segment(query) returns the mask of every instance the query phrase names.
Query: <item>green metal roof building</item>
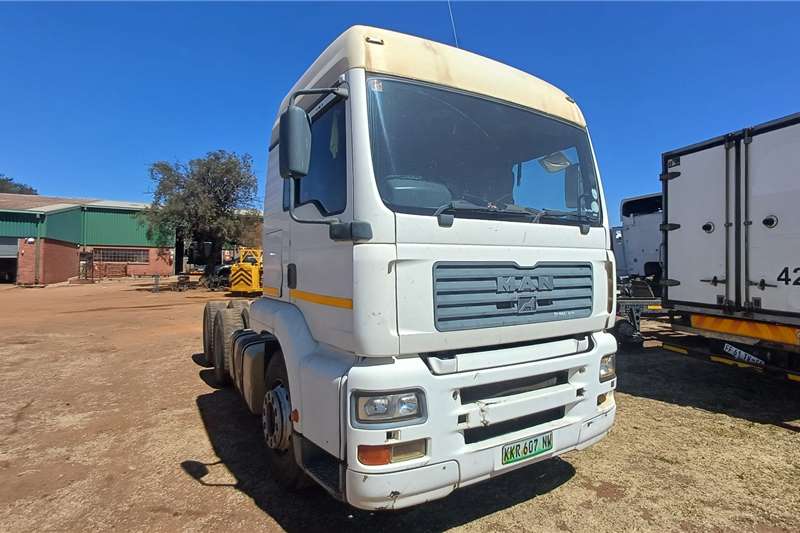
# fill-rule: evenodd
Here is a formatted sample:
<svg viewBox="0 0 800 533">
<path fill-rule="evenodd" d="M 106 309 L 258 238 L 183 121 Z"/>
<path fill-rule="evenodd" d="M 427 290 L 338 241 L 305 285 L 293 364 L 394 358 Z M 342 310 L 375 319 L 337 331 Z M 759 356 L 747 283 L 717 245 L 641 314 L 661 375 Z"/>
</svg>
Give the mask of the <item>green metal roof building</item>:
<svg viewBox="0 0 800 533">
<path fill-rule="evenodd" d="M 138 214 L 148 205 L 140 203 L 48 197 L 35 195 L 0 194 L 0 281 L 14 281 L 24 284 L 40 284 L 64 281 L 79 274 L 95 277 L 109 275 L 167 275 L 173 272 L 172 262 L 165 257 L 170 250 L 158 249 L 158 243 L 147 237 L 147 227 Z M 88 261 L 92 263 L 91 272 L 79 272 Z"/>
</svg>

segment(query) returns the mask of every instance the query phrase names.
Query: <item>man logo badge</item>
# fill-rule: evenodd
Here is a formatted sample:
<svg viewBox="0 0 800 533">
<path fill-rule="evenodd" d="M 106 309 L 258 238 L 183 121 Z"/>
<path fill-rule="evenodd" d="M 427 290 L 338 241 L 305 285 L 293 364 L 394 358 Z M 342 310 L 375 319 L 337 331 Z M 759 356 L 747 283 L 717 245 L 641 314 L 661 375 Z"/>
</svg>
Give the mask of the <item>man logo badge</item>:
<svg viewBox="0 0 800 533">
<path fill-rule="evenodd" d="M 516 310 L 517 314 L 523 314 L 536 313 L 538 306 L 536 295 L 530 293 L 537 293 L 540 291 L 549 291 L 554 289 L 553 276 L 536 276 L 524 275 L 519 278 L 515 276 L 498 276 L 496 282 L 497 294 L 510 293 L 518 293 L 516 302 Z M 524 295 L 518 294 L 520 293 L 528 293 Z"/>
<path fill-rule="evenodd" d="M 526 292 L 553 290 L 554 285 L 552 276 L 536 276 L 524 275 L 519 278 L 515 276 L 498 276 L 496 281 L 497 285 L 497 293 Z"/>
<path fill-rule="evenodd" d="M 536 312 L 537 308 L 537 299 L 533 296 L 519 296 L 517 299 L 517 314 L 521 314 L 532 313 Z"/>
</svg>

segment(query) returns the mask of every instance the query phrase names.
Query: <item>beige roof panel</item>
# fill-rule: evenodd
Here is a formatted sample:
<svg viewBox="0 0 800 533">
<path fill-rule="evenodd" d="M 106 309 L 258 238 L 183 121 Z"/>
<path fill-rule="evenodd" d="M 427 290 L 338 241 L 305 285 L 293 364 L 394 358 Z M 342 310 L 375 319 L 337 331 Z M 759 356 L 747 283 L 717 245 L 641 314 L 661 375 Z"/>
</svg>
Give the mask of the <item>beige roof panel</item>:
<svg viewBox="0 0 800 533">
<path fill-rule="evenodd" d="M 149 204 L 138 202 L 132 202 L 109 200 L 102 200 L 83 198 L 70 198 L 35 195 L 30 195 L 7 193 L 0 193 L 0 211 L 4 210 L 27 211 L 43 213 L 57 211 L 73 207 L 82 206 L 139 210 L 146 208 Z"/>
<path fill-rule="evenodd" d="M 7 193 L 0 193 L 0 210 L 6 209 L 13 210 L 29 210 L 40 211 L 44 208 L 55 205 L 61 208 L 71 205 L 81 205 L 95 200 L 89 199 L 54 197 L 50 196 Z"/>
<path fill-rule="evenodd" d="M 363 68 L 367 71 L 438 84 L 499 99 L 552 115 L 582 126 L 586 124 L 579 107 L 560 89 L 536 77 L 517 69 L 467 51 L 425 39 L 388 30 L 364 26 L 352 26 L 332 42 L 297 82 L 281 103 L 279 112 L 287 107 L 290 93 L 300 89 L 330 86 L 335 83 L 339 76 L 351 68 Z M 273 127 L 271 143 L 277 140 L 277 120 Z"/>
</svg>

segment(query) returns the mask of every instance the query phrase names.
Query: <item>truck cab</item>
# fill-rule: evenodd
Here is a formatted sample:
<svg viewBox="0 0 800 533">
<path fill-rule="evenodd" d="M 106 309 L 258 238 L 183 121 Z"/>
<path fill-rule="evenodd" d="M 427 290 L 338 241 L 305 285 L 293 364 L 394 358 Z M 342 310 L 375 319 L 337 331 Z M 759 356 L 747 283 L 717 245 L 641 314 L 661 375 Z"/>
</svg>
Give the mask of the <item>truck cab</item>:
<svg viewBox="0 0 800 533">
<path fill-rule="evenodd" d="M 460 49 L 387 30 L 358 26 L 348 29 L 328 47 L 297 82 L 281 104 L 270 138 L 263 230 L 263 295 L 249 306 L 249 337 L 234 333 L 230 372 L 253 413 L 261 415 L 273 474 L 290 487 L 309 477 L 345 502 L 362 509 L 401 508 L 446 496 L 456 489 L 598 441 L 611 429 L 615 414 L 614 338 L 605 331 L 614 324 L 615 269 L 603 191 L 584 117 L 574 100 L 557 88 L 524 72 Z M 253 351 L 242 344 L 244 338 L 257 339 Z"/>
</svg>

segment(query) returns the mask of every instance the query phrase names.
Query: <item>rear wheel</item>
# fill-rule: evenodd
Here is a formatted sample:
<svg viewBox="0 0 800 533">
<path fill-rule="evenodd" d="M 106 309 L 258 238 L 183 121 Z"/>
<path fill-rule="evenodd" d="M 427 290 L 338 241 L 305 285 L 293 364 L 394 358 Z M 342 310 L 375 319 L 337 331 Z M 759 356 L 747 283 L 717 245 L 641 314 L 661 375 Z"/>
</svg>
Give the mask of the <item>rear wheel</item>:
<svg viewBox="0 0 800 533">
<path fill-rule="evenodd" d="M 214 325 L 214 341 L 213 345 L 214 363 L 214 372 L 217 385 L 224 386 L 230 384 L 230 365 L 233 348 L 232 343 L 232 334 L 237 330 L 243 329 L 243 324 L 240 310 L 226 308 L 218 311 Z"/>
<path fill-rule="evenodd" d="M 262 413 L 262 426 L 265 443 L 267 447 L 267 457 L 271 472 L 276 481 L 286 489 L 295 490 L 308 486 L 308 479 L 295 458 L 292 433 L 291 408 L 291 399 L 288 376 L 281 351 L 275 351 L 268 363 L 265 378 L 266 392 L 264 397 Z"/>
<path fill-rule="evenodd" d="M 242 309 L 241 314 L 244 326 L 244 328 L 250 328 L 250 317 L 249 306 Z"/>
<path fill-rule="evenodd" d="M 205 363 L 209 365 L 214 365 L 213 344 L 214 321 L 218 311 L 225 308 L 228 303 L 224 301 L 212 301 L 205 304 L 203 315 L 203 351 Z"/>
</svg>

